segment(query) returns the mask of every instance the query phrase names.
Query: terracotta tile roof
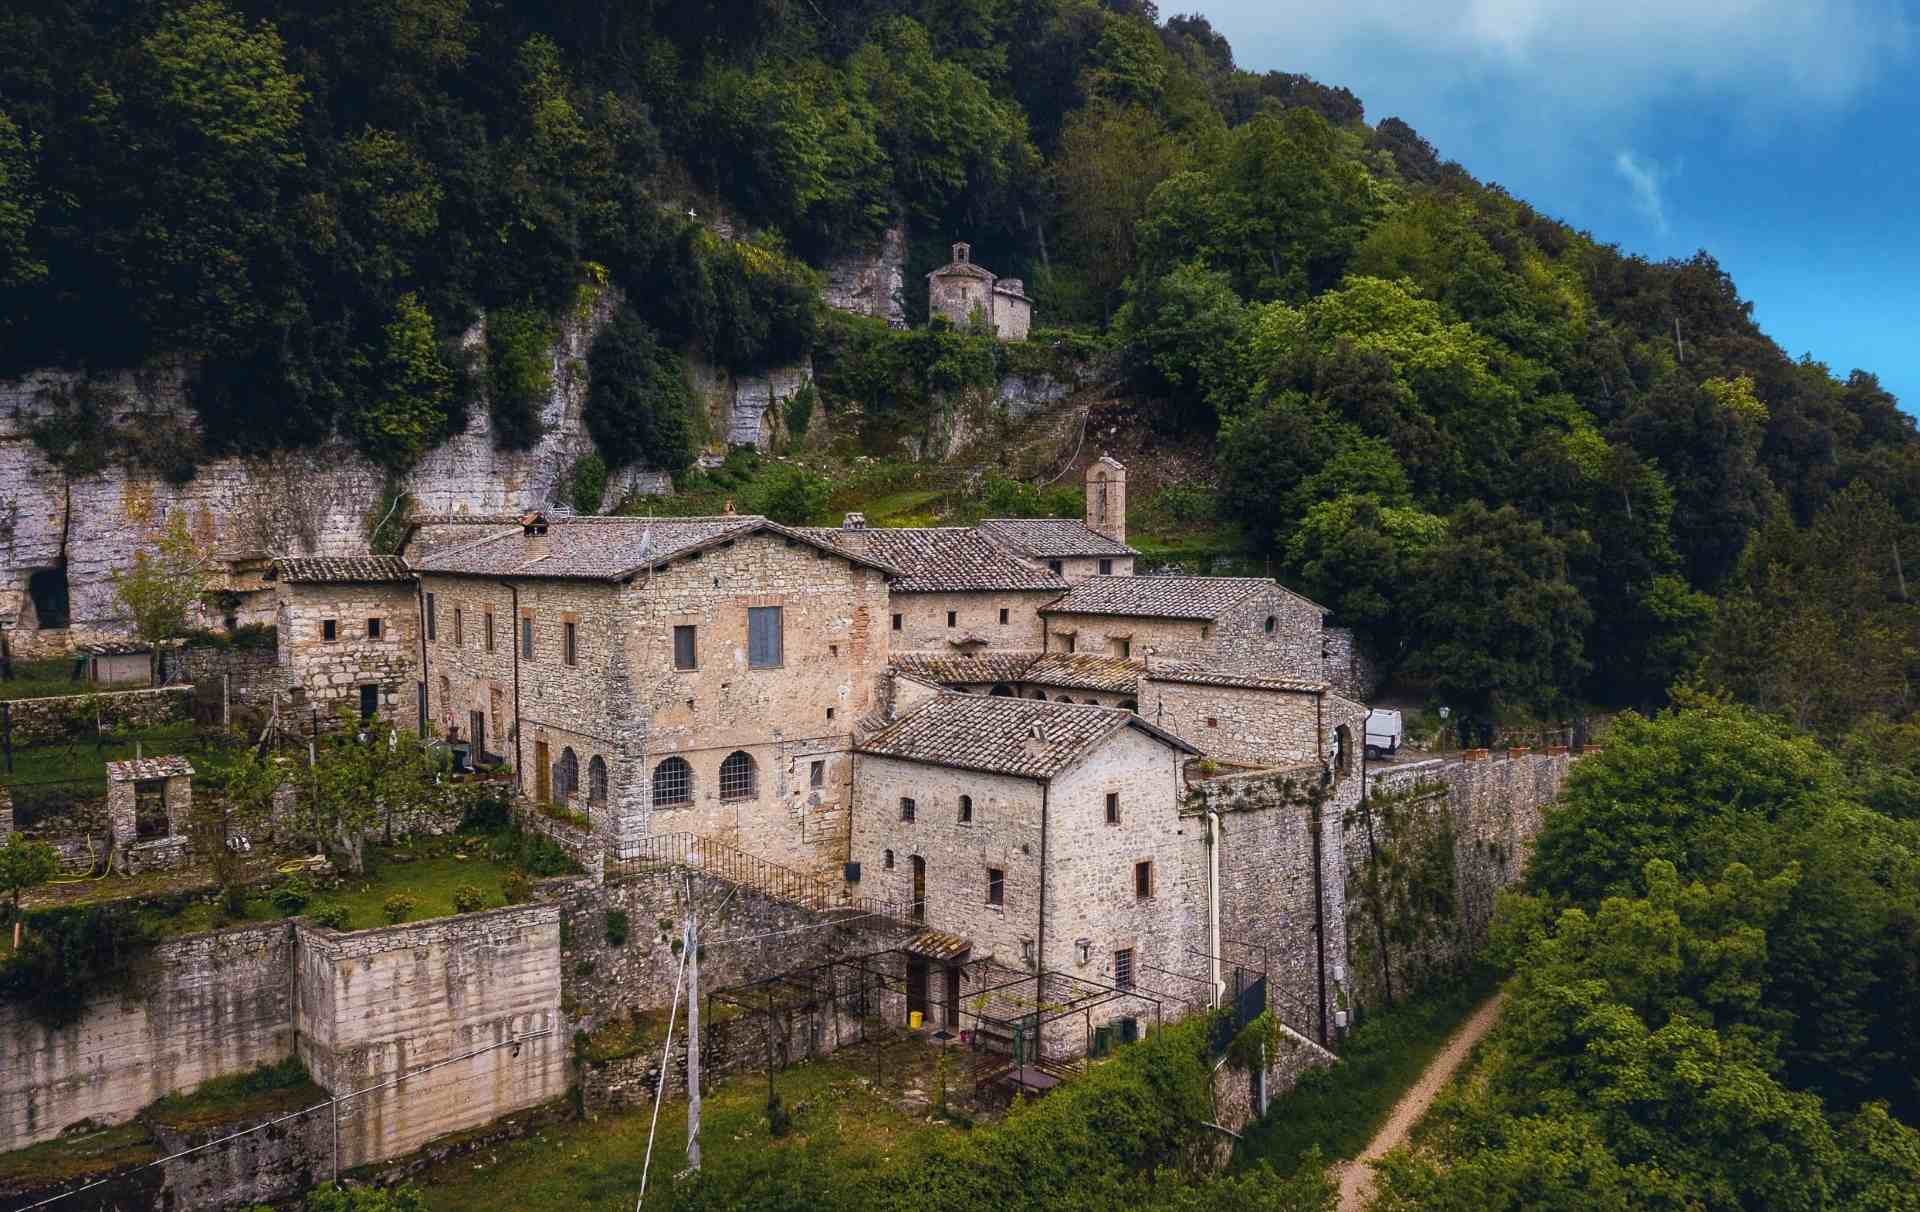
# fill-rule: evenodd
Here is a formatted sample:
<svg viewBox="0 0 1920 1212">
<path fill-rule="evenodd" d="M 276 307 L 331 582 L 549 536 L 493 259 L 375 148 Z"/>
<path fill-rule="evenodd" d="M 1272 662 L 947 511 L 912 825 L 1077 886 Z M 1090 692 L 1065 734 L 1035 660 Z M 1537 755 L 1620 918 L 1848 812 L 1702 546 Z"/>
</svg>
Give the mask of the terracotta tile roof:
<svg viewBox="0 0 1920 1212">
<path fill-rule="evenodd" d="M 1329 684 L 1324 681 L 1315 681 L 1254 673 L 1217 670 L 1179 663 L 1156 661 L 1150 670 L 1143 675 L 1148 680 L 1180 683 L 1307 693 L 1326 692 Z"/>
<path fill-rule="evenodd" d="M 404 582 L 412 579 L 412 573 L 404 559 L 396 556 L 367 555 L 347 557 L 304 557 L 276 559 L 267 578 L 293 583 L 318 583 L 335 582 L 360 583 Z"/>
<path fill-rule="evenodd" d="M 1030 664 L 1020 677 L 1021 681 L 1056 687 L 1075 688 L 1129 694 L 1135 693 L 1144 666 L 1142 662 L 1091 654 L 1050 653 L 1042 656 Z"/>
<path fill-rule="evenodd" d="M 1062 577 L 1021 558 L 966 527 L 872 528 L 809 528 L 806 533 L 847 552 L 864 552 L 900 571 L 890 585 L 894 592 L 1013 591 L 1064 591 L 1069 585 Z"/>
<path fill-rule="evenodd" d="M 162 756 L 157 757 L 106 762 L 108 780 L 114 782 L 130 782 L 181 776 L 192 776 L 195 772 L 187 758 L 183 756 Z"/>
<path fill-rule="evenodd" d="M 1324 612 L 1322 608 L 1268 578 L 1176 576 L 1107 576 L 1083 578 L 1067 595 L 1043 608 L 1041 613 L 1077 613 L 1202 620 L 1214 620 L 1260 591 L 1276 590 Z"/>
<path fill-rule="evenodd" d="M 904 951 L 938 960 L 954 959 L 969 952 L 973 942 L 967 938 L 934 930 L 924 930 L 904 943 Z"/>
<path fill-rule="evenodd" d="M 1116 733 L 1132 726 L 1188 753 L 1199 750 L 1126 710 L 1007 697 L 944 693 L 870 737 L 857 748 L 867 754 L 1043 780 L 1059 775 Z"/>
<path fill-rule="evenodd" d="M 1040 654 L 1032 652 L 998 652 L 988 651 L 964 655 L 925 653 L 907 653 L 894 655 L 891 664 L 900 673 L 941 684 L 984 684 L 1020 681 L 1025 671 Z"/>
<path fill-rule="evenodd" d="M 1082 556 L 1129 556 L 1140 554 L 1128 545 L 1092 530 L 1081 521 L 1069 519 L 989 519 L 979 523 L 978 531 L 990 539 L 1019 554 L 1037 558 L 1052 558 Z"/>
<path fill-rule="evenodd" d="M 757 533 L 768 532 L 849 558 L 891 574 L 895 569 L 882 559 L 842 550 L 820 541 L 813 532 L 789 528 L 755 515 L 727 515 L 712 517 L 650 519 L 634 517 L 556 517 L 548 520 L 546 534 L 532 537 L 521 528 L 444 549 L 422 557 L 417 567 L 422 573 L 519 578 L 621 580 L 653 567 Z"/>
</svg>

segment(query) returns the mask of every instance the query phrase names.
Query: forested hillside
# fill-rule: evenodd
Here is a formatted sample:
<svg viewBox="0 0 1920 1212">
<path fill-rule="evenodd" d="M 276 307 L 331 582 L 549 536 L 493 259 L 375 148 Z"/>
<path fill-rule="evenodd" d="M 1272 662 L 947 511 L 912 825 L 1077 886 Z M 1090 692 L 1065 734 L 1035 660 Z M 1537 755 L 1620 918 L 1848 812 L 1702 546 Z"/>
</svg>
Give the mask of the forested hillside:
<svg viewBox="0 0 1920 1212">
<path fill-rule="evenodd" d="M 910 234 L 908 316 L 925 321 L 924 275 L 959 237 L 1000 274 L 1024 277 L 1042 320 L 1112 346 L 1145 418 L 1171 438 L 1217 441 L 1218 484 L 1186 487 L 1179 509 L 1236 523 L 1279 573 L 1365 633 L 1387 661 L 1481 720 L 1503 705 L 1557 713 L 1580 701 L 1649 705 L 1694 671 L 1834 736 L 1873 712 L 1904 716 L 1914 628 L 1900 552 L 1920 515 L 1920 451 L 1911 422 L 1871 374 L 1794 361 L 1766 336 L 1712 257 L 1649 264 L 1465 174 L 1396 117 L 1370 123 L 1358 97 L 1294 74 L 1244 72 L 1204 17 L 1160 17 L 1146 0 L 576 0 L 544 4 L 437 0 L 16 0 L 0 11 L 0 378 L 48 364 L 108 369 L 190 358 L 201 431 L 116 438 L 83 389 L 35 436 L 76 475 L 112 443 L 181 477 L 205 454 L 299 447 L 342 434 L 397 472 L 486 406 L 502 444 L 533 442 L 555 321 L 611 283 L 628 302 L 594 347 L 587 423 L 607 463 L 687 468 L 699 435 L 681 362 L 688 351 L 742 371 L 821 353 L 827 407 L 905 410 L 981 372 L 964 334 L 889 333 L 822 317 L 817 269 L 903 220 Z M 736 241 L 714 236 L 699 209 L 711 200 L 744 224 Z M 456 338 L 484 313 L 486 350 L 469 357 Z"/>
</svg>

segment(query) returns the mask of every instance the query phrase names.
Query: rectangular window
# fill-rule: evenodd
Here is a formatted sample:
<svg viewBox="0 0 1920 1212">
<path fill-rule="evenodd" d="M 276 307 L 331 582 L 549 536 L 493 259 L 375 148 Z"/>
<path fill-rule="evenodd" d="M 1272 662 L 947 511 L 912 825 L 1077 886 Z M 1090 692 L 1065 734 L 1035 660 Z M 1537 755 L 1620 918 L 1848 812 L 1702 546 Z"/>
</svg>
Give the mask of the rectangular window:
<svg viewBox="0 0 1920 1212">
<path fill-rule="evenodd" d="M 452 616 L 453 626 L 453 644 L 456 648 L 463 647 L 464 641 L 463 608 L 455 605 Z"/>
<path fill-rule="evenodd" d="M 1131 638 L 1120 638 L 1116 640 L 1116 651 L 1120 659 L 1127 660 L 1131 659 Z"/>
<path fill-rule="evenodd" d="M 1066 633 L 1063 637 L 1065 644 L 1065 649 L 1068 654 L 1073 654 L 1076 650 L 1077 633 Z"/>
<path fill-rule="evenodd" d="M 815 760 L 810 763 L 809 780 L 809 786 L 815 788 L 821 788 L 824 784 L 825 764 L 824 760 Z"/>
<path fill-rule="evenodd" d="M 566 620 L 563 624 L 563 663 L 569 666 L 576 666 L 578 662 L 578 623 Z"/>
<path fill-rule="evenodd" d="M 963 795 L 958 798 L 958 824 L 970 824 L 973 819 L 973 804 L 970 796 Z"/>
<path fill-rule="evenodd" d="M 425 618 L 426 638 L 430 641 L 437 639 L 437 618 L 436 595 L 429 591 L 425 595 Z"/>
<path fill-rule="evenodd" d="M 521 654 L 522 660 L 532 660 L 534 656 L 534 619 L 532 613 L 528 612 L 523 614 L 520 621 L 521 634 L 520 638 Z"/>
<path fill-rule="evenodd" d="M 946 625 L 950 628 L 957 626 L 957 612 L 949 610 L 946 616 L 947 620 Z"/>
<path fill-rule="evenodd" d="M 335 641 L 338 637 L 338 621 L 333 619 L 327 619 L 322 622 L 321 629 L 323 641 Z"/>
<path fill-rule="evenodd" d="M 987 868 L 987 904 L 991 906 L 1004 906 L 1005 874 L 1003 869 L 993 868 Z"/>
<path fill-rule="evenodd" d="M 1112 825 L 1118 825 L 1120 821 L 1120 797 L 1118 792 L 1108 792 L 1105 798 L 1106 823 Z"/>
<path fill-rule="evenodd" d="M 1057 575 L 1061 574 L 1063 570 L 1063 566 L 1062 561 L 1056 559 L 1048 561 L 1048 567 L 1051 572 Z"/>
<path fill-rule="evenodd" d="M 1143 860 L 1134 864 L 1134 883 L 1136 897 L 1140 899 L 1153 897 L 1153 865 L 1151 860 Z"/>
<path fill-rule="evenodd" d="M 915 818 L 915 801 L 908 797 L 902 797 L 899 802 L 900 808 L 900 820 L 904 822 L 912 822 Z"/>
<path fill-rule="evenodd" d="M 783 665 L 783 630 L 782 607 L 749 607 L 748 612 L 748 631 L 749 665 L 753 668 L 774 668 Z"/>
<path fill-rule="evenodd" d="M 827 721 L 832 722 L 835 718 L 835 709 L 831 707 L 826 709 L 826 717 Z"/>
<path fill-rule="evenodd" d="M 673 630 L 674 656 L 674 667 L 679 670 L 692 670 L 697 668 L 697 627 L 693 625 L 676 625 Z"/>
<path fill-rule="evenodd" d="M 367 638 L 371 640 L 378 640 L 382 638 L 383 626 L 383 620 L 379 618 L 368 618 L 367 623 Z"/>
<path fill-rule="evenodd" d="M 489 610 L 484 613 L 483 620 L 483 650 L 490 653 L 495 651 L 495 620 L 493 612 Z"/>
<path fill-rule="evenodd" d="M 1129 989 L 1133 987 L 1134 975 L 1133 952 L 1131 948 L 1115 949 L 1113 956 L 1113 981 L 1116 988 Z"/>
<path fill-rule="evenodd" d="M 1006 608 L 1000 608 L 999 613 L 998 620 L 1001 625 L 1006 625 L 1009 623 L 1010 611 Z"/>
<path fill-rule="evenodd" d="M 1104 576 L 1112 574 L 1113 568 L 1113 560 L 1104 558 L 1099 560 L 1098 566 L 1099 574 Z"/>
<path fill-rule="evenodd" d="M 897 632 L 902 630 L 903 626 L 903 616 L 899 613 L 893 613 L 891 617 L 891 629 Z"/>
</svg>

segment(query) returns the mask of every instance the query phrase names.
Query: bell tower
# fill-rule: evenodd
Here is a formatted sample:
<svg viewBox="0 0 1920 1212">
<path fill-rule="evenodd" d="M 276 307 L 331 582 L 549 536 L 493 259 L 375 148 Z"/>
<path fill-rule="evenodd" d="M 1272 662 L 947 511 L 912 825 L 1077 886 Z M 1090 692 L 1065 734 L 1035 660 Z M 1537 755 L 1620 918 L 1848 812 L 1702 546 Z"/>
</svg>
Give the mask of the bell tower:
<svg viewBox="0 0 1920 1212">
<path fill-rule="evenodd" d="M 1086 472 L 1086 525 L 1092 530 L 1119 543 L 1126 543 L 1126 470 L 1124 465 L 1104 453 Z"/>
</svg>

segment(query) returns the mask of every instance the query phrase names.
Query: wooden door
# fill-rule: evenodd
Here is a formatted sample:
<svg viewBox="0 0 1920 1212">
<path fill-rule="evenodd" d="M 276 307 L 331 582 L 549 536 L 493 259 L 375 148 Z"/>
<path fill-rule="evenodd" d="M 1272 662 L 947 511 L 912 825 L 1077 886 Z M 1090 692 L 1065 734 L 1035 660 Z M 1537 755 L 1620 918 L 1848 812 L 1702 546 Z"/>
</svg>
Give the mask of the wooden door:
<svg viewBox="0 0 1920 1212">
<path fill-rule="evenodd" d="M 551 791 L 551 767 L 549 745 L 545 740 L 535 742 L 535 797 L 537 802 L 546 803 L 550 801 Z"/>
<path fill-rule="evenodd" d="M 483 711 L 470 711 L 469 730 L 469 739 L 472 756 L 471 760 L 474 765 L 480 764 L 486 755 L 485 717 Z"/>
<path fill-rule="evenodd" d="M 960 999 L 962 972 L 958 966 L 950 964 L 946 966 L 946 993 L 944 1011 L 944 1026 L 951 1030 L 958 1029 L 960 1022 Z"/>
</svg>

